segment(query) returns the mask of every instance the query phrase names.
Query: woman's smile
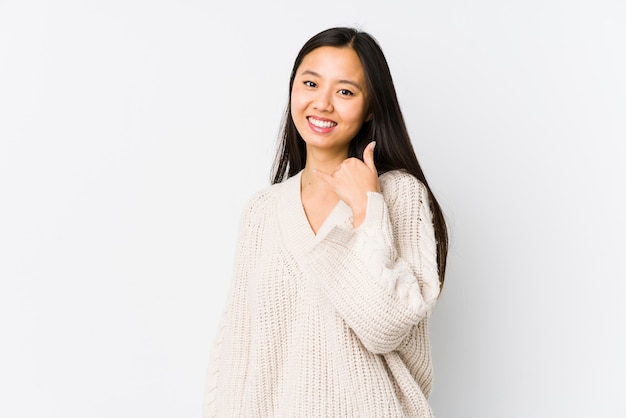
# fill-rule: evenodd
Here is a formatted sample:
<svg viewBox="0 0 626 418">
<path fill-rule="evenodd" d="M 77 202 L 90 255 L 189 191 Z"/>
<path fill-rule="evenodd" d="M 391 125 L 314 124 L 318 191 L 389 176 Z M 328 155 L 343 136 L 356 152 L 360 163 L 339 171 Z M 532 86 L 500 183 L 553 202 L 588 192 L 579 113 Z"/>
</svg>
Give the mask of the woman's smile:
<svg viewBox="0 0 626 418">
<path fill-rule="evenodd" d="M 331 132 L 334 127 L 337 126 L 337 123 L 333 121 L 328 119 L 315 117 L 310 115 L 307 119 L 312 130 L 318 133 L 326 133 Z"/>
</svg>

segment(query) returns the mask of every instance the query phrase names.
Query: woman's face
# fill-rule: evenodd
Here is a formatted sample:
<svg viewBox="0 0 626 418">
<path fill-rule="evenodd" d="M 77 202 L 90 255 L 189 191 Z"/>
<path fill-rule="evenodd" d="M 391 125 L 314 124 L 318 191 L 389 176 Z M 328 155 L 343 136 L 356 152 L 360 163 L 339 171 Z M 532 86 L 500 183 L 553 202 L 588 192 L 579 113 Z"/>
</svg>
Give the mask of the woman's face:
<svg viewBox="0 0 626 418">
<path fill-rule="evenodd" d="M 307 54 L 296 71 L 291 94 L 291 114 L 298 131 L 309 147 L 323 148 L 347 153 L 350 142 L 359 131 L 364 121 L 368 119 L 368 99 L 363 68 L 355 51 L 348 47 L 341 48 L 325 46 L 316 49 Z"/>
</svg>

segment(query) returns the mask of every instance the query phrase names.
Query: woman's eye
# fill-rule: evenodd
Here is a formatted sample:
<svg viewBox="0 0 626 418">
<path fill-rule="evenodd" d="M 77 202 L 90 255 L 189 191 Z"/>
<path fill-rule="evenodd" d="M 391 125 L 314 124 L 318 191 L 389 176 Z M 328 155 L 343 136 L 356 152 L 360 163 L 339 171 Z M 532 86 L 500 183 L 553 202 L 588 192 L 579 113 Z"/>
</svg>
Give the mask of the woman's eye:
<svg viewBox="0 0 626 418">
<path fill-rule="evenodd" d="M 339 94 L 349 96 L 353 95 L 353 93 L 349 90 L 345 89 L 341 89 L 340 91 L 339 89 Z"/>
<path fill-rule="evenodd" d="M 306 85 L 308 87 L 316 87 L 316 83 L 311 81 L 304 81 L 304 85 Z"/>
</svg>

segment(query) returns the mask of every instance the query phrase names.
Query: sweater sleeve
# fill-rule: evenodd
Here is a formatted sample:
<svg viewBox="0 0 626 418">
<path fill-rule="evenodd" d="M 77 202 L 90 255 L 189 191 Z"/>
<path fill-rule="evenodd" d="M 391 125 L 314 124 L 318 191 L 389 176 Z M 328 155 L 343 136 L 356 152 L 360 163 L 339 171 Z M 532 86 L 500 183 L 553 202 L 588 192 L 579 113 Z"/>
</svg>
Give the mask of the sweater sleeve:
<svg viewBox="0 0 626 418">
<path fill-rule="evenodd" d="M 224 311 L 221 318 L 217 333 L 210 350 L 209 363 L 206 376 L 202 415 L 203 418 L 212 418 L 217 416 L 216 405 L 218 375 L 220 370 L 219 366 L 223 341 L 225 324 L 227 316 L 227 311 Z"/>
<path fill-rule="evenodd" d="M 310 252 L 309 267 L 318 276 L 325 293 L 339 314 L 360 339 L 364 346 L 373 353 L 381 354 L 396 350 L 413 327 L 430 314 L 439 293 L 439 282 L 436 260 L 436 241 L 426 187 L 414 177 L 405 173 L 395 172 L 381 178 L 382 193 L 369 193 L 366 216 L 362 225 L 355 229 L 336 225 Z"/>
<path fill-rule="evenodd" d="M 248 295 L 249 281 L 254 269 L 254 263 L 261 249 L 259 238 L 262 233 L 262 223 L 258 218 L 266 211 L 262 210 L 268 203 L 265 194 L 259 193 L 250 200 L 244 209 L 240 218 L 238 241 L 235 253 L 233 273 L 226 303 L 210 353 L 207 371 L 203 402 L 203 418 L 211 418 L 224 415 L 232 415 L 232 411 L 222 411 L 219 405 L 238 406 L 244 401 L 239 398 L 244 392 L 243 388 L 247 379 L 248 355 L 248 347 L 250 343 L 250 320 L 248 304 Z M 228 353 L 228 356 L 222 356 L 221 353 Z"/>
</svg>

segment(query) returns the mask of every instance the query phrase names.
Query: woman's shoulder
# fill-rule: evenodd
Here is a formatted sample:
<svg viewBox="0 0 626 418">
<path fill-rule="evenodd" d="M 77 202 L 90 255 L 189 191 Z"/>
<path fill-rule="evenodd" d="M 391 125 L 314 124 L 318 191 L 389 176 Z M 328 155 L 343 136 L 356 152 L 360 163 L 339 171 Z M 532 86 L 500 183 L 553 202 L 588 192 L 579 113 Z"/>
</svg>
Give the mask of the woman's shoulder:
<svg viewBox="0 0 626 418">
<path fill-rule="evenodd" d="M 412 196 L 422 201 L 427 194 L 426 186 L 418 179 L 413 175 L 403 170 L 393 170 L 384 173 L 379 177 L 379 181 L 382 192 L 386 199 L 394 200 L 404 195 L 409 198 Z"/>
<path fill-rule="evenodd" d="M 245 205 L 246 210 L 256 212 L 263 210 L 269 206 L 278 198 L 282 183 L 277 184 L 273 184 L 260 189 L 253 193 L 248 199 Z"/>
<path fill-rule="evenodd" d="M 290 178 L 279 183 L 271 184 L 260 189 L 253 193 L 244 206 L 244 212 L 254 214 L 261 214 L 273 209 L 280 200 L 284 190 L 290 183 L 294 181 L 293 177 Z"/>
</svg>

